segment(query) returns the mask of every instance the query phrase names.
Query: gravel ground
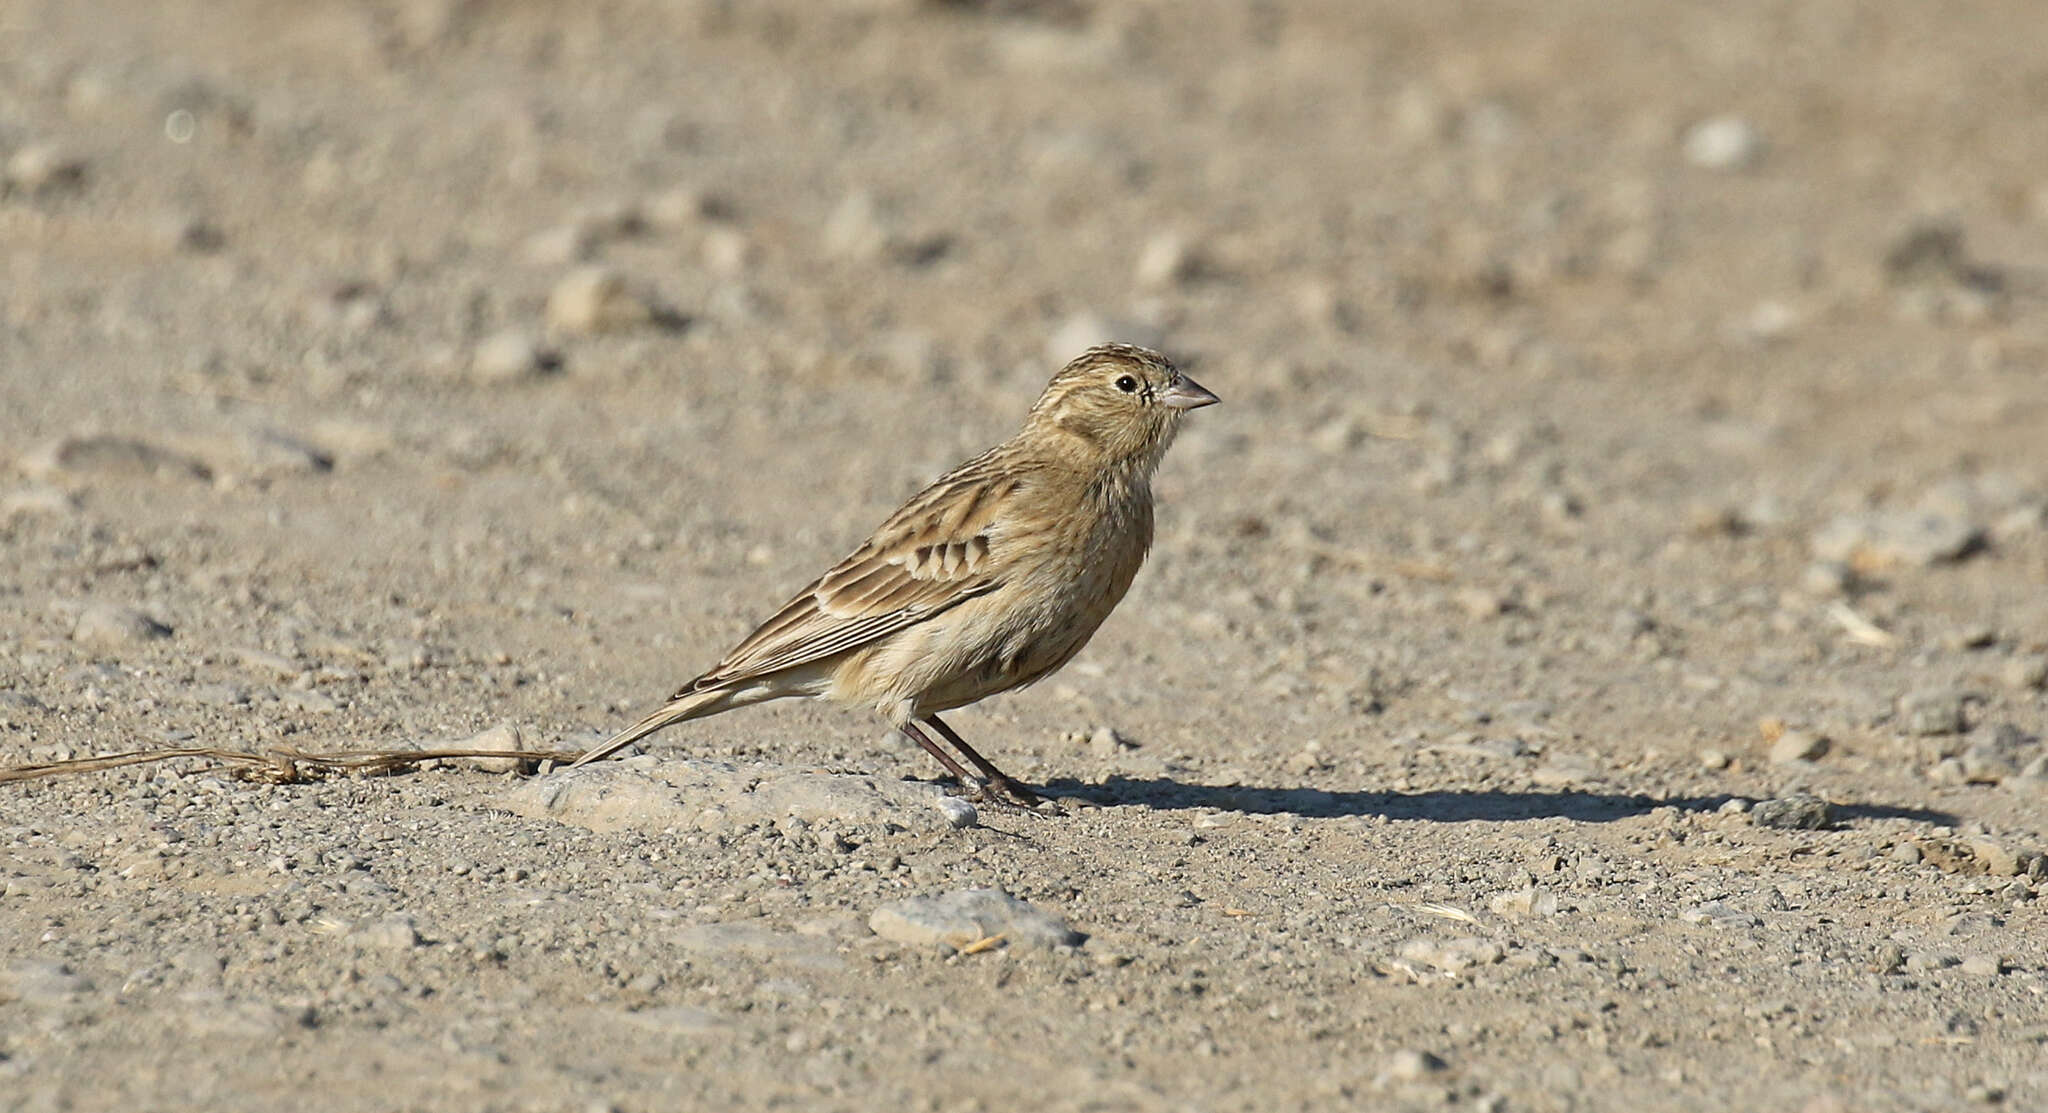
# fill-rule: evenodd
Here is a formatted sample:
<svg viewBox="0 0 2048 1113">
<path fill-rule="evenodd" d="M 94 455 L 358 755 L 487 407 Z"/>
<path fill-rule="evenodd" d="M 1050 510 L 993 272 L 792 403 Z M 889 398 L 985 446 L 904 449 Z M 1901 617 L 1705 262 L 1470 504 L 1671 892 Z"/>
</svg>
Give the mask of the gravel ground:
<svg viewBox="0 0 2048 1113">
<path fill-rule="evenodd" d="M 0 1109 L 1013 1109 L 1927 1110 L 2048 1107 L 2048 451 L 2048 64 L 2033 3 L 1612 5 L 838 0 L 695 2 L 11 0 L 0 23 L 0 767 L 147 747 L 574 749 L 652 707 L 934 474 L 1010 432 L 1057 363 L 1107 336 L 1163 345 L 1227 402 L 1197 414 L 1160 475 L 1160 542 L 1129 600 L 1077 662 L 1046 684 L 960 713 L 962 733 L 1056 799 L 1040 814 L 964 806 L 874 720 L 826 708 L 769 706 L 678 728 L 628 760 L 576 770 L 445 761 L 405 774 L 266 783 L 199 759 L 0 785 Z"/>
</svg>

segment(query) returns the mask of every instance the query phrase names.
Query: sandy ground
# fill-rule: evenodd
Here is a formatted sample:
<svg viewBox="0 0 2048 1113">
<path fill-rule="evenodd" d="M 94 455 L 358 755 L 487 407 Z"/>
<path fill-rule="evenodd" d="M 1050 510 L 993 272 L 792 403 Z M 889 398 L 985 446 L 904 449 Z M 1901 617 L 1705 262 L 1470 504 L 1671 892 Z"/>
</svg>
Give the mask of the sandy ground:
<svg viewBox="0 0 2048 1113">
<path fill-rule="evenodd" d="M 1198 414 L 1162 470 L 1158 549 L 1122 610 L 1064 674 L 956 717 L 967 737 L 1058 798 L 1041 816 L 944 804 L 927 759 L 872 720 L 822 707 L 756 708 L 665 734 L 639 758 L 577 773 L 468 767 L 268 785 L 200 760 L 0 785 L 0 1109 L 1015 1109 L 1927 1110 L 2048 1107 L 2048 762 L 2048 128 L 2048 61 L 2033 0 L 1927 5 L 1278 2 L 334 2 L 5 0 L 0 35 L 0 766 L 158 746 L 339 750 L 474 744 L 571 749 L 649 709 L 941 469 L 1009 433 L 1056 364 L 1106 334 L 1163 345 L 1227 402 Z M 896 901 L 998 887 L 1087 939 L 977 921 L 950 945 L 919 940 Z"/>
</svg>

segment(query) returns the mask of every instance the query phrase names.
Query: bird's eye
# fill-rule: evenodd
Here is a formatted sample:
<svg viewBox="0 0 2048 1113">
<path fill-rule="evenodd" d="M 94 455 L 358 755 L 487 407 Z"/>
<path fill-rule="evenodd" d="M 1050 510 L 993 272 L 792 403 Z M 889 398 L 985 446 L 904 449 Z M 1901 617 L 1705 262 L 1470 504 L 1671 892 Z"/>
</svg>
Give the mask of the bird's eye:
<svg viewBox="0 0 2048 1113">
<path fill-rule="evenodd" d="M 1121 391 L 1127 393 L 1135 392 L 1138 387 L 1138 382 L 1132 375 L 1122 375 L 1115 382 L 1115 386 Z"/>
</svg>

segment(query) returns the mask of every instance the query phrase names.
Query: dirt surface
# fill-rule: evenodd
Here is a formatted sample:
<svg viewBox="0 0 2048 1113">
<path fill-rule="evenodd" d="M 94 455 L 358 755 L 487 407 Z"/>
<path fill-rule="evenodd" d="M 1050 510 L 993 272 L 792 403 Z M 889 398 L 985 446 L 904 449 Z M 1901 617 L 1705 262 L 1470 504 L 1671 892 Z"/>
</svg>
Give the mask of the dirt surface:
<svg viewBox="0 0 2048 1113">
<path fill-rule="evenodd" d="M 1160 474 L 1160 541 L 1127 602 L 1066 672 L 958 715 L 963 734 L 1057 799 L 1042 816 L 949 802 L 925 756 L 869 719 L 819 706 L 765 706 L 670 731 L 637 758 L 574 772 L 471 767 L 261 784 L 201 759 L 0 785 L 0 1109 L 1018 1109 L 1926 1110 L 2048 1107 L 2048 763 L 2048 128 L 2048 67 L 2035 0 L 1930 5 L 1271 2 L 330 2 L 6 0 L 0 34 L 0 766 L 159 746 L 349 750 L 451 745 L 574 749 L 652 707 L 940 470 L 1010 433 L 1056 364 L 1105 335 L 1162 345 L 1227 403 L 1196 414 Z"/>
</svg>

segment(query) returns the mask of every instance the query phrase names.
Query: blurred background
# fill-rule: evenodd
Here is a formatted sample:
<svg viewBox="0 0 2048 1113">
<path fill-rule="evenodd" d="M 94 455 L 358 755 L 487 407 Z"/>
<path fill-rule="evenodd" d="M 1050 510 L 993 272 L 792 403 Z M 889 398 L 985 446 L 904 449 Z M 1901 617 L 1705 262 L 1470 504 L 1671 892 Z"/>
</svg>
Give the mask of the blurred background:
<svg viewBox="0 0 2048 1113">
<path fill-rule="evenodd" d="M 152 547 L 121 533 L 160 521 L 203 569 L 151 568 L 144 592 L 314 569 L 347 600 L 394 581 L 447 602 L 395 625 L 491 624 L 511 604 L 578 615 L 583 647 L 506 634 L 522 657 L 560 653 L 561 690 L 520 694 L 549 715 L 593 685 L 621 707 L 696 667 L 661 656 L 610 675 L 624 644 L 721 642 L 929 477 L 1008 432 L 1049 372 L 1106 337 L 1164 346 L 1232 403 L 1201 416 L 1163 481 L 1192 595 L 1235 592 L 1244 614 L 1199 616 L 1214 629 L 1263 628 L 1263 613 L 1333 611 L 1269 632 L 1284 692 L 1320 671 L 1391 674 L 1384 687 L 1412 691 L 1453 646 L 1385 648 L 1420 615 L 1506 615 L 1509 643 L 1580 626 L 1649 662 L 1725 635 L 1745 659 L 1796 632 L 1839 649 L 1840 624 L 1821 613 L 1890 567 L 1948 563 L 2033 520 L 2047 407 L 2048 59 L 2021 0 L 1930 7 L 1847 2 L 1597 5 L 857 0 L 782 3 L 248 2 L 77 4 L 16 0 L 0 10 L 0 243 L 0 429 L 22 482 L 9 513 L 96 552 Z M 2020 617 L 2010 649 L 2043 638 L 2038 550 L 2008 543 L 1994 572 L 1907 582 L 1866 597 L 1879 628 L 1918 623 L 1927 638 L 1998 613 Z"/>
<path fill-rule="evenodd" d="M 1226 402 L 1196 414 L 1160 472 L 1160 541 L 1131 596 L 1075 664 L 1039 688 L 963 711 L 954 725 L 1012 773 L 1102 807 L 1006 834 L 838 831 L 588 832 L 497 810 L 502 779 L 469 770 L 269 789 L 145 770 L 55 782 L 0 803 L 21 867 L 0 912 L 23 968 L 0 992 L 46 1014 L 0 1045 L 0 1069 L 111 1106 L 100 1086 L 215 1088 L 389 1094 L 387 1067 L 469 1109 L 476 1080 L 525 1093 L 532 1108 L 588 1108 L 620 1076 L 661 1109 L 680 1080 L 863 1108 L 884 1092 L 929 1108 L 1009 1107 L 1021 1077 L 1075 1108 L 1139 1089 L 1175 1110 L 1223 1084 L 1248 1108 L 1324 1108 L 1369 1086 L 1418 1085 L 1417 1108 L 1650 1108 L 1643 1086 L 1689 1087 L 1693 1108 L 1936 1108 L 2038 1097 L 2042 950 L 2036 895 L 2048 716 L 2048 48 L 2040 2 L 1177 0 L 0 0 L 0 763 L 147 746 L 576 746 L 647 711 L 941 470 L 1009 434 L 1058 365 L 1104 338 L 1162 346 Z M 907 886 L 1003 885 L 1101 934 L 1086 952 L 1035 965 L 878 951 L 862 917 Z M 934 772 L 876 723 L 827 708 L 771 706 L 664 735 L 657 752 L 896 778 Z M 1833 831 L 1760 828 L 1743 810 L 1799 786 L 1841 805 Z M 674 920 L 752 919 L 768 951 L 690 951 Z M 776 956 L 824 948 L 816 1009 Z M 696 1049 L 697 1076 L 640 1053 L 653 1033 Z M 419 912 L 366 944 L 342 929 Z"/>
</svg>

